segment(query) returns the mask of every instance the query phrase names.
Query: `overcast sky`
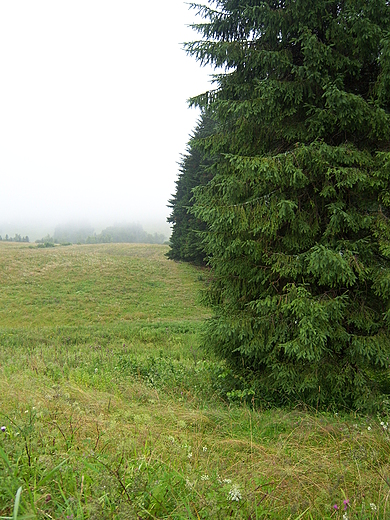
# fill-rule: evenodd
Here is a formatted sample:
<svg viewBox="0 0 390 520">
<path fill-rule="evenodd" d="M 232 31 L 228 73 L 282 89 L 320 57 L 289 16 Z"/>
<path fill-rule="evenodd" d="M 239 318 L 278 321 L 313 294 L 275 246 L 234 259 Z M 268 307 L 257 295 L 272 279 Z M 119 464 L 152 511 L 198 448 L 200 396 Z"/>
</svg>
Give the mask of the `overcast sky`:
<svg viewBox="0 0 390 520">
<path fill-rule="evenodd" d="M 127 0 L 10 0 L 0 2 L 0 227 L 0 233 L 29 232 L 33 224 L 43 224 L 53 230 L 55 225 L 75 218 L 86 219 L 95 227 L 120 221 L 139 222 L 146 228 L 153 222 L 170 234 L 165 221 L 168 214 L 167 201 L 175 189 L 179 160 L 200 113 L 187 107 L 187 99 L 210 88 L 209 77 L 211 71 L 202 68 L 182 50 L 182 42 L 196 39 L 197 34 L 186 26 L 198 19 L 182 0 L 151 0 L 147 3 Z"/>
</svg>

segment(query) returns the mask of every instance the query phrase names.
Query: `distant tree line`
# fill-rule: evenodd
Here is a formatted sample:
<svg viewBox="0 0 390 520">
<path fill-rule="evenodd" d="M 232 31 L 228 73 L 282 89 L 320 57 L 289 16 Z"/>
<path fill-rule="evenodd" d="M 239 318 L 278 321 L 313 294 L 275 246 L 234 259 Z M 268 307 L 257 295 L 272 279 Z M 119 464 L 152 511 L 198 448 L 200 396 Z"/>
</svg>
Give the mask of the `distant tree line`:
<svg viewBox="0 0 390 520">
<path fill-rule="evenodd" d="M 87 240 L 90 235 L 93 235 L 94 231 L 93 227 L 87 224 L 82 225 L 78 224 L 65 224 L 56 226 L 53 237 L 53 241 L 56 243 L 65 244 L 84 244 Z"/>
<path fill-rule="evenodd" d="M 137 243 L 160 244 L 164 243 L 165 239 L 164 235 L 156 233 L 152 234 L 145 232 L 140 224 L 126 224 L 107 227 L 98 234 L 95 233 L 93 228 L 89 226 L 65 225 L 56 226 L 53 236 L 48 235 L 37 241 L 39 243 L 76 244 L 118 243 Z"/>
<path fill-rule="evenodd" d="M 163 244 L 166 239 L 164 235 L 156 233 L 152 234 L 145 232 L 141 225 L 135 224 L 129 225 L 113 226 L 105 228 L 100 234 L 94 234 L 86 238 L 86 243 L 136 243 L 159 244 Z"/>
<path fill-rule="evenodd" d="M 19 234 L 15 234 L 15 236 L 13 237 L 9 237 L 7 233 L 3 239 L 1 235 L 0 236 L 0 241 L 17 242 L 24 242 L 29 243 L 29 241 L 30 241 L 28 236 L 23 236 Z"/>
</svg>

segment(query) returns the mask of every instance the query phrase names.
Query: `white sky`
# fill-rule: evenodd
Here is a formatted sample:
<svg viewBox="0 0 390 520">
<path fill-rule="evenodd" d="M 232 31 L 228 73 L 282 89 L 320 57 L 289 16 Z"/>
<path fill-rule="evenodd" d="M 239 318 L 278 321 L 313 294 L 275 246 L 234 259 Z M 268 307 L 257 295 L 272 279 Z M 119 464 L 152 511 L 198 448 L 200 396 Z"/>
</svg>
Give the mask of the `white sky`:
<svg viewBox="0 0 390 520">
<path fill-rule="evenodd" d="M 2 0 L 0 8 L 0 233 L 31 232 L 32 225 L 43 223 L 53 232 L 55 225 L 75 218 L 86 219 L 96 228 L 119 221 L 139 222 L 146 228 L 156 221 L 168 236 L 169 229 L 165 221 L 168 214 L 167 201 L 174 193 L 179 161 L 199 114 L 196 110 L 187 108 L 187 99 L 210 88 L 209 78 L 210 70 L 203 69 L 182 50 L 181 42 L 197 39 L 196 33 L 185 25 L 199 20 L 182 0 L 151 0 L 147 2 L 127 0 Z"/>
</svg>

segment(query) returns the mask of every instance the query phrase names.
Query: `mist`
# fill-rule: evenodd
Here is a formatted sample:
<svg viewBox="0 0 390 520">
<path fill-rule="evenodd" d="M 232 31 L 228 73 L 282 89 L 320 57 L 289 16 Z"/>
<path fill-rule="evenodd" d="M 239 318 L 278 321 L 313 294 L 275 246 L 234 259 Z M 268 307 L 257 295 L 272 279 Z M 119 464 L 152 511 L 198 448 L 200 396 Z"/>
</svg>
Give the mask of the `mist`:
<svg viewBox="0 0 390 520">
<path fill-rule="evenodd" d="M 171 234 L 166 219 L 169 214 L 168 201 L 174 193 L 179 161 L 199 115 L 196 110 L 188 108 L 187 99 L 210 88 L 210 70 L 202 68 L 182 50 L 182 42 L 196 39 L 196 34 L 185 25 L 195 22 L 195 13 L 179 0 L 150 1 L 146 10 L 143 4 L 119 0 L 71 0 L 64 2 L 22 0 L 18 2 L 3 2 L 0 6 L 0 64 L 3 79 L 0 86 L 0 144 L 1 150 L 0 183 L 0 234 L 26 234 L 33 240 L 53 231 L 56 226 L 70 222 L 87 222 L 98 232 L 105 227 L 119 223 L 139 223 L 146 231 Z"/>
</svg>

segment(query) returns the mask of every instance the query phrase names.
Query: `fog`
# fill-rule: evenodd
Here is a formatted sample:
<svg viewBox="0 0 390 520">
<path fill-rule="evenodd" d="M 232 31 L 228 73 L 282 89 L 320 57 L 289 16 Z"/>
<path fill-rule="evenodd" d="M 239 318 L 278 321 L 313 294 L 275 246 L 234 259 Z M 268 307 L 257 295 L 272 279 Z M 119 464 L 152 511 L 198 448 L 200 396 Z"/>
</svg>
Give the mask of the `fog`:
<svg viewBox="0 0 390 520">
<path fill-rule="evenodd" d="M 0 87 L 0 234 L 27 234 L 33 239 L 52 232 L 57 224 L 79 221 L 87 222 L 97 231 L 108 225 L 121 222 L 138 222 L 148 231 L 169 234 L 167 202 L 175 188 L 179 160 L 200 113 L 187 107 L 187 99 L 210 88 L 209 78 L 210 70 L 203 69 L 182 50 L 182 42 L 196 39 L 196 32 L 185 26 L 196 21 L 195 13 L 181 0 L 152 0 L 146 3 L 126 0 L 68 0 L 64 2 L 49 0 L 0 2 L 0 65 L 2 76 Z"/>
</svg>

